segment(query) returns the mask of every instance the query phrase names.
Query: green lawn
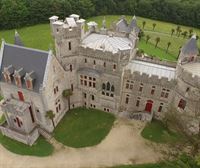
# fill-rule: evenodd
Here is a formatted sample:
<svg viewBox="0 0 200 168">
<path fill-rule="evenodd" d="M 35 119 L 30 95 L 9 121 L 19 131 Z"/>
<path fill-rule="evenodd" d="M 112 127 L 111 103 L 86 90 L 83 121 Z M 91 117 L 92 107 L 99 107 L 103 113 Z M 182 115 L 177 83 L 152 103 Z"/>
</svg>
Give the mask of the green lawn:
<svg viewBox="0 0 200 168">
<path fill-rule="evenodd" d="M 48 50 L 54 43 L 52 37 L 50 33 L 50 25 L 48 24 L 41 24 L 37 25 L 28 27 L 20 28 L 22 29 L 17 29 L 17 30 L 20 35 L 22 40 L 25 45 L 25 46 L 34 48 L 44 50 Z M 4 31 L 0 31 L 0 39 L 4 38 L 6 42 L 10 43 L 14 43 L 14 38 L 15 30 L 6 30 Z"/>
<path fill-rule="evenodd" d="M 5 136 L 3 136 L 0 132 L 0 141 L 1 145 L 2 145 L 8 150 L 14 153 L 22 155 L 27 155 L 43 157 L 51 155 L 53 152 L 53 146 L 47 142 L 44 138 L 40 137 L 38 139 L 35 144 L 34 143 L 31 147 L 22 143 L 11 139 Z"/>
<path fill-rule="evenodd" d="M 115 118 L 113 114 L 100 111 L 101 110 L 91 109 L 82 108 L 78 108 L 72 110 L 67 113 L 59 124 L 56 128 L 54 132 L 54 136 L 57 140 L 65 145 L 73 147 L 78 148 L 97 145 L 98 144 L 105 138 L 111 129 L 113 125 Z"/>
<path fill-rule="evenodd" d="M 147 53 L 152 56 L 158 56 L 159 54 L 159 58 L 163 60 L 176 61 L 177 59 L 178 58 L 174 55 L 169 53 L 166 53 L 166 51 L 160 47 L 156 48 L 154 47 L 156 46 L 151 43 L 146 43 L 146 42 L 143 38 L 141 41 L 140 39 L 139 45 L 138 47 L 142 50 L 146 52 L 144 53 Z"/>
<path fill-rule="evenodd" d="M 148 35 L 151 37 L 148 44 L 145 44 L 144 41 L 147 37 L 143 37 L 144 40 L 141 40 L 140 45 L 139 43 L 139 48 L 144 50 L 145 53 L 156 56 L 162 59 L 167 59 L 173 61 L 175 61 L 179 52 L 179 48 L 189 39 L 184 39 L 182 36 L 178 37 L 174 34 L 171 38 L 171 30 L 172 28 L 176 29 L 177 25 L 165 22 L 158 21 L 150 19 L 143 18 L 141 17 L 137 17 L 138 24 L 142 29 L 142 22 L 146 20 L 146 25 L 144 29 L 145 36 Z M 19 29 L 18 30 L 24 43 L 27 47 L 37 48 L 38 49 L 47 50 L 53 46 L 54 44 L 52 37 L 51 38 L 50 28 L 49 24 L 40 24 L 38 25 L 32 26 Z M 13 43 L 14 39 L 14 30 L 7 30 L 3 31 L 0 31 L 0 38 L 5 38 L 6 42 Z M 113 24 L 112 23 L 117 21 L 120 17 L 121 16 L 115 15 L 108 15 L 110 16 L 105 16 L 106 18 L 106 23 L 108 28 L 113 27 L 109 25 Z M 104 16 L 96 16 L 98 17 L 93 17 L 88 19 L 87 22 L 92 20 L 97 22 L 99 25 L 99 27 L 101 27 Z M 155 44 L 155 38 L 159 36 L 161 40 L 159 44 L 157 49 L 153 48 Z M 169 49 L 169 53 L 167 55 L 165 51 L 166 51 L 167 43 L 171 41 L 171 45 Z M 200 29 L 193 28 L 195 34 L 196 33 L 199 37 L 200 35 Z M 191 28 L 186 26 L 180 26 L 183 31 L 187 31 Z M 152 24 L 156 22 L 156 27 L 154 31 L 152 29 Z M 129 21 L 131 20 L 132 16 L 126 16 L 127 20 Z M 200 40 L 198 40 L 198 44 L 200 47 Z"/>
<path fill-rule="evenodd" d="M 176 133 L 173 132 L 165 128 L 164 124 L 160 121 L 156 120 L 154 120 L 150 123 L 147 123 L 147 124 L 141 133 L 142 137 L 151 141 L 158 143 L 168 143 L 175 142 L 181 139 L 181 138 L 180 134 Z"/>
</svg>

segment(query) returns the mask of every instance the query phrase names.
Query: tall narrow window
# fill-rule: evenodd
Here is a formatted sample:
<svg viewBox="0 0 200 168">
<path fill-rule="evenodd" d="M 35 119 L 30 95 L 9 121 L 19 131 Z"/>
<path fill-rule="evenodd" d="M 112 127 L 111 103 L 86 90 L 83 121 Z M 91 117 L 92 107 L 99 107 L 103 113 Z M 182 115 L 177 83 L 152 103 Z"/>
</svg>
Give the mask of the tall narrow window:
<svg viewBox="0 0 200 168">
<path fill-rule="evenodd" d="M 105 69 L 106 66 L 106 62 L 105 61 L 103 65 Z"/>
<path fill-rule="evenodd" d="M 32 109 L 31 105 L 29 108 L 29 109 L 31 117 L 32 123 L 36 122 L 35 121 Z"/>
<path fill-rule="evenodd" d="M 168 98 L 169 96 L 169 94 L 170 90 L 167 90 L 165 94 L 165 98 Z"/>
<path fill-rule="evenodd" d="M 139 89 L 140 92 L 142 92 L 143 88 L 143 84 L 141 82 Z"/>
<path fill-rule="evenodd" d="M 92 99 L 94 102 L 95 97 L 94 99 L 94 95 L 92 95 Z"/>
<path fill-rule="evenodd" d="M 108 81 L 106 89 L 109 91 L 110 91 L 110 83 Z"/>
<path fill-rule="evenodd" d="M 142 98 L 138 97 L 136 103 L 136 107 L 139 107 L 140 103 L 140 99 Z"/>
<path fill-rule="evenodd" d="M 113 70 L 116 70 L 116 64 L 113 65 Z"/>
<path fill-rule="evenodd" d="M 128 104 L 129 102 L 129 95 L 126 95 L 126 98 L 125 103 Z"/>
<path fill-rule="evenodd" d="M 162 97 L 166 96 L 165 95 L 166 89 L 162 89 L 161 96 Z"/>
<path fill-rule="evenodd" d="M 87 63 L 87 59 L 85 58 L 84 62 Z"/>
<path fill-rule="evenodd" d="M 152 86 L 151 93 L 151 95 L 154 95 L 155 91 L 155 86 Z"/>
<path fill-rule="evenodd" d="M 158 112 L 161 112 L 163 108 L 163 103 L 160 103 L 160 105 L 158 109 Z"/>
<path fill-rule="evenodd" d="M 94 59 L 93 64 L 96 65 L 96 61 Z"/>
<path fill-rule="evenodd" d="M 71 50 L 71 42 L 68 43 L 69 50 Z"/>
<path fill-rule="evenodd" d="M 72 65 L 70 63 L 70 70 L 72 73 Z"/>
<path fill-rule="evenodd" d="M 73 84 L 71 84 L 71 91 L 75 90 L 74 89 Z"/>
</svg>

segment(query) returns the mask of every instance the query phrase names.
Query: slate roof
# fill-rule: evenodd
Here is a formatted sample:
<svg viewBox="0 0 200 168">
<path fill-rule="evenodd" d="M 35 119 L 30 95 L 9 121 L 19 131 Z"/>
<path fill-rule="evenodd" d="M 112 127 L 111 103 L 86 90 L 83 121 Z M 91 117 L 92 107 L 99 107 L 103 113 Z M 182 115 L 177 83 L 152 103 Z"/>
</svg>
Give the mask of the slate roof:
<svg viewBox="0 0 200 168">
<path fill-rule="evenodd" d="M 21 67 L 27 73 L 31 73 L 29 72 L 34 71 L 35 79 L 33 89 L 33 91 L 38 92 L 43 83 L 45 72 L 49 56 L 49 52 L 45 51 L 28 48 L 15 45 L 13 45 L 5 43 L 3 48 L 1 52 L 2 52 L 2 55 L 0 55 L 1 60 L 0 71 L 0 81 L 5 83 L 4 78 L 2 73 L 4 69 L 4 67 L 9 67 L 7 66 L 12 65 L 14 69 L 15 70 L 19 70 Z M 22 88 L 24 88 L 26 89 L 25 83 L 23 77 L 22 80 Z M 16 85 L 13 79 L 12 84 Z"/>
<path fill-rule="evenodd" d="M 127 21 L 123 18 L 124 19 L 121 19 L 118 23 L 117 21 L 116 28 L 117 26 L 117 31 L 121 32 L 125 32 L 130 33 L 130 29 L 129 29 Z"/>
<path fill-rule="evenodd" d="M 129 25 L 127 22 L 125 18 L 120 19 L 117 23 L 116 25 L 117 31 L 122 32 L 130 33 L 134 28 L 138 34 L 140 30 L 138 26 L 137 25 L 137 21 L 135 15 L 132 19 L 131 23 Z"/>
<path fill-rule="evenodd" d="M 181 50 L 183 54 L 188 55 L 198 55 L 199 53 L 199 52 L 197 44 L 196 35 L 193 35 L 191 39 L 183 46 Z"/>
<path fill-rule="evenodd" d="M 155 75 L 159 77 L 159 78 L 166 77 L 164 78 L 168 78 L 169 81 L 175 79 L 175 73 L 176 69 L 174 68 L 162 65 L 160 65 L 152 63 L 142 61 L 134 60 L 132 61 L 127 65 L 126 69 L 132 70 L 130 71 L 132 72 L 136 71 L 138 72 L 148 74 L 150 76 Z"/>
<path fill-rule="evenodd" d="M 99 50 L 106 51 L 114 53 L 118 53 L 121 49 L 121 51 L 126 50 L 130 50 L 132 46 L 133 45 L 131 40 L 129 38 L 121 37 L 117 37 L 106 35 L 99 34 L 95 33 L 92 33 L 83 40 L 81 46 Z"/>
</svg>

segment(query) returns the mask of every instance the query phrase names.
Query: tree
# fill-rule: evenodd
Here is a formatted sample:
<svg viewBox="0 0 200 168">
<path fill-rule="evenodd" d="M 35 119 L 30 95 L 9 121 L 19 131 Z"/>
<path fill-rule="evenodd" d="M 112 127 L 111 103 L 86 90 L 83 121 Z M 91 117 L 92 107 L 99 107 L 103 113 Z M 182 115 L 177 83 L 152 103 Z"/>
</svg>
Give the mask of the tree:
<svg viewBox="0 0 200 168">
<path fill-rule="evenodd" d="M 171 36 L 173 36 L 173 35 L 175 31 L 176 30 L 172 28 L 171 31 Z"/>
<path fill-rule="evenodd" d="M 189 32 L 185 31 L 182 33 L 184 39 L 185 37 L 186 39 L 186 37 L 188 33 Z"/>
<path fill-rule="evenodd" d="M 147 21 L 143 21 L 142 23 L 143 27 L 144 30 L 146 23 L 146 22 Z"/>
<path fill-rule="evenodd" d="M 178 25 L 176 28 L 176 35 L 178 36 L 181 29 L 181 26 Z"/>
<path fill-rule="evenodd" d="M 168 42 L 167 45 L 166 53 L 168 53 L 169 47 L 171 46 L 171 42 Z"/>
<path fill-rule="evenodd" d="M 146 37 L 146 44 L 147 44 L 151 37 L 148 35 Z"/>
<path fill-rule="evenodd" d="M 70 97 L 71 97 L 73 93 L 71 89 L 67 89 L 62 92 L 63 97 L 67 99 L 68 101 L 68 110 L 72 109 L 70 107 Z"/>
<path fill-rule="evenodd" d="M 156 41 L 155 48 L 157 48 L 158 44 L 160 41 L 160 37 L 158 37 L 154 40 Z"/>
<path fill-rule="evenodd" d="M 179 133 L 183 136 L 182 139 L 183 144 L 181 145 L 186 146 L 184 145 L 188 143 L 190 144 L 192 148 L 191 151 L 191 155 L 195 157 L 200 149 L 200 131 L 199 129 L 199 133 L 197 136 L 193 135 L 192 136 L 188 130 L 188 125 L 195 119 L 190 116 L 186 115 L 183 115 L 174 108 L 171 107 L 169 111 L 170 112 L 165 113 L 164 120 L 163 120 L 165 124 L 166 128 L 174 128 L 172 129 Z"/>
<path fill-rule="evenodd" d="M 155 30 L 156 24 L 157 23 L 154 23 L 152 24 L 153 28 L 153 32 Z"/>
<path fill-rule="evenodd" d="M 54 128 L 55 128 L 55 124 L 54 121 L 55 115 L 53 111 L 51 110 L 50 110 L 46 112 L 46 117 L 51 120 Z"/>
<path fill-rule="evenodd" d="M 189 28 L 189 35 L 192 36 L 193 31 L 192 27 L 190 30 Z"/>
<path fill-rule="evenodd" d="M 138 38 L 139 36 L 139 39 L 140 41 L 143 36 L 144 38 L 144 34 L 145 35 L 143 31 L 141 30 L 139 33 Z"/>
<path fill-rule="evenodd" d="M 181 28 L 178 33 L 178 37 L 180 37 L 182 30 Z"/>
<path fill-rule="evenodd" d="M 200 166 L 200 154 L 196 157 L 197 165 Z"/>
</svg>

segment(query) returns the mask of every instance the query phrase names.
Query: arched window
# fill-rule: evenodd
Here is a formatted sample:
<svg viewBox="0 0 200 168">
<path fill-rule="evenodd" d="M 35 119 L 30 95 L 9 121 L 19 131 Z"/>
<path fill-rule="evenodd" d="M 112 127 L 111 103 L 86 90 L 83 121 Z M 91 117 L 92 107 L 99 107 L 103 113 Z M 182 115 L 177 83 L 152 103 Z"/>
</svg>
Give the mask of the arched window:
<svg viewBox="0 0 200 168">
<path fill-rule="evenodd" d="M 114 85 L 111 86 L 111 91 L 114 92 L 115 90 Z"/>
<path fill-rule="evenodd" d="M 108 81 L 107 86 L 106 90 L 107 89 L 109 92 L 110 88 L 110 83 Z"/>
<path fill-rule="evenodd" d="M 102 85 L 102 89 L 105 90 L 106 88 L 106 86 L 104 82 Z"/>
</svg>

